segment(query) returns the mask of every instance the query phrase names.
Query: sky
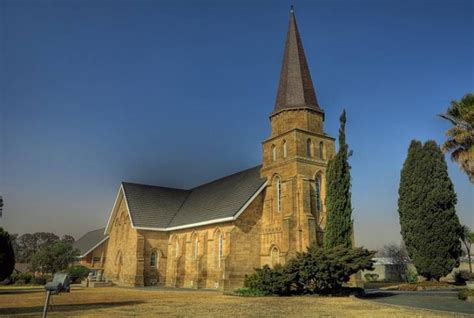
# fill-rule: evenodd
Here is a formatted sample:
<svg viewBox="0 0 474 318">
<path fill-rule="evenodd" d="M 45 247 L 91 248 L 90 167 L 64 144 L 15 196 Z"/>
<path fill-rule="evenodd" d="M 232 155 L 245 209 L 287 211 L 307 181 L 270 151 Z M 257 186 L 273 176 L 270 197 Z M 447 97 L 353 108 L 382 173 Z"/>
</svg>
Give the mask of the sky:
<svg viewBox="0 0 474 318">
<path fill-rule="evenodd" d="M 22 1 L 2 0 L 0 7 L 0 192 L 6 202 L 0 224 L 11 233 L 46 231 L 79 237 L 87 231 L 105 226 L 121 181 L 189 188 L 261 163 L 261 142 L 270 135 L 269 115 L 274 105 L 288 22 L 289 1 L 123 1 L 47 1 Z M 371 248 L 401 241 L 397 208 L 399 175 L 411 139 L 443 141 L 449 124 L 436 115 L 446 110 L 451 101 L 473 91 L 474 53 L 473 3 L 469 0 L 424 1 L 420 0 L 294 0 L 297 20 L 319 102 L 326 114 L 325 131 L 336 138 L 341 110 L 347 110 L 347 141 L 354 153 L 350 160 L 356 243 Z M 457 213 L 462 223 L 474 227 L 474 188 L 463 173 L 447 157 L 449 172 L 458 196 Z"/>
</svg>

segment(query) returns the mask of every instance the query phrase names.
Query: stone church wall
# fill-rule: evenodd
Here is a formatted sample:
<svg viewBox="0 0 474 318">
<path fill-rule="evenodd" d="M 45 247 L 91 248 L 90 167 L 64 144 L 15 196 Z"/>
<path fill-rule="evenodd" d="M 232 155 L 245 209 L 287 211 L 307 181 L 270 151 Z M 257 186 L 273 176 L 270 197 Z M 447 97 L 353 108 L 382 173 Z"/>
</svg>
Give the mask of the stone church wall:
<svg viewBox="0 0 474 318">
<path fill-rule="evenodd" d="M 144 243 L 143 236 L 131 227 L 130 220 L 125 202 L 122 197 L 118 203 L 117 213 L 111 223 L 112 224 L 109 235 L 108 245 L 105 265 L 104 268 L 104 275 L 107 279 L 111 279 L 116 284 L 124 286 L 143 286 L 143 248 Z"/>
<path fill-rule="evenodd" d="M 245 275 L 253 273 L 255 268 L 261 267 L 261 257 L 260 253 L 261 237 L 261 227 L 263 208 L 263 200 L 266 192 L 262 192 L 247 208 L 238 219 L 234 222 L 235 226 L 230 233 L 230 248 L 229 255 L 227 259 L 227 274 L 224 287 L 225 291 L 232 291 L 237 288 L 243 287 Z"/>
</svg>

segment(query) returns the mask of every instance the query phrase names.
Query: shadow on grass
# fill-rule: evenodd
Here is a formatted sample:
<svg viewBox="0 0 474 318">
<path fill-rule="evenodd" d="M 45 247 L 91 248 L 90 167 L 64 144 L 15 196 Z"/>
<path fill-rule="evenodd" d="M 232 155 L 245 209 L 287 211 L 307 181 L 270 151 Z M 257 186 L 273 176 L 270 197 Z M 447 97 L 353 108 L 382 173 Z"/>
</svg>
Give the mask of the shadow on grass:
<svg viewBox="0 0 474 318">
<path fill-rule="evenodd" d="M 54 305 L 50 311 L 51 312 L 65 312 L 76 311 L 95 310 L 104 308 L 108 308 L 124 306 L 138 305 L 146 302 L 143 301 L 119 301 L 117 302 L 101 302 L 93 303 L 71 304 L 66 304 Z M 43 310 L 43 306 L 35 306 L 31 307 L 20 307 L 6 308 L 0 309 L 0 315 L 28 314 L 33 313 L 41 313 Z"/>
<path fill-rule="evenodd" d="M 382 292 L 378 291 L 376 292 L 372 292 L 364 294 L 365 295 L 358 296 L 358 298 L 365 299 L 374 299 L 385 298 L 395 296 L 395 294 L 394 293 L 386 292 Z"/>
</svg>

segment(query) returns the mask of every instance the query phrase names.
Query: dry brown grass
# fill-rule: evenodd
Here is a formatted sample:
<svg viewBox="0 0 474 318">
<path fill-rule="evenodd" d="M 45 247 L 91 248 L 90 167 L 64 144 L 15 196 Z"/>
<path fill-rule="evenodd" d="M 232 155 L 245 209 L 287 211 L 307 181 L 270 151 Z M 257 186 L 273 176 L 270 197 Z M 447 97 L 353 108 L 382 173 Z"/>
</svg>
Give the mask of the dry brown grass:
<svg viewBox="0 0 474 318">
<path fill-rule="evenodd" d="M 354 298 L 298 297 L 261 297 L 253 298 L 223 295 L 216 292 L 130 289 L 114 287 L 110 288 L 75 288 L 71 293 L 54 296 L 53 301 L 55 307 L 49 317 L 69 317 L 73 316 L 90 317 L 129 317 L 137 316 L 168 317 L 320 317 L 326 318 L 337 317 L 453 317 L 447 314 L 386 306 Z M 20 317 L 38 317 L 41 311 L 45 295 L 43 291 L 31 291 L 19 290 L 8 292 L 3 289 L 0 293 L 0 315 Z"/>
</svg>

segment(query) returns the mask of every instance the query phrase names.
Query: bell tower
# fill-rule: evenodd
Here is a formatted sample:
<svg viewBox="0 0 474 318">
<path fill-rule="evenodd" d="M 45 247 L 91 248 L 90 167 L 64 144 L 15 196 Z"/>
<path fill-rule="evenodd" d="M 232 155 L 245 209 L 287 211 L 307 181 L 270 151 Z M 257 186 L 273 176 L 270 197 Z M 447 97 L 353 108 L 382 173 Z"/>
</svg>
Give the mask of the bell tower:
<svg viewBox="0 0 474 318">
<path fill-rule="evenodd" d="M 297 252 L 304 251 L 313 241 L 321 245 L 326 219 L 325 196 L 326 171 L 328 160 L 335 152 L 334 139 L 324 132 L 324 111 L 318 103 L 304 51 L 294 12 L 292 6 L 289 16 L 289 22 L 275 106 L 270 116 L 271 128 L 271 136 L 263 142 L 263 163 L 260 175 L 268 180 L 265 194 L 261 240 L 261 265 L 283 263 Z"/>
</svg>

